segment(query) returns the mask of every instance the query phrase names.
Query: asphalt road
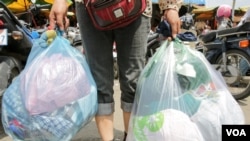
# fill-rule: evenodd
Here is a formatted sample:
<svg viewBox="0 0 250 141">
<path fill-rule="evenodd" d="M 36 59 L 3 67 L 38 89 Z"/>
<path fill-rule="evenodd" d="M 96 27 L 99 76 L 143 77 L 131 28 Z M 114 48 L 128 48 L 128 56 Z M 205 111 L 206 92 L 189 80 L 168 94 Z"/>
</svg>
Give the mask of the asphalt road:
<svg viewBox="0 0 250 141">
<path fill-rule="evenodd" d="M 116 79 L 115 82 L 114 89 L 115 93 L 115 97 L 114 95 L 116 101 L 115 108 L 114 121 L 114 127 L 115 137 L 117 141 L 122 141 L 124 128 L 122 120 L 122 111 L 121 113 L 119 102 L 120 104 L 120 96 L 119 83 Z M 95 121 L 93 120 L 86 126 L 81 130 L 79 132 L 72 140 L 73 141 L 100 141 L 100 139 L 96 126 Z M 238 102 L 242 109 L 244 113 L 246 121 L 246 124 L 250 124 L 250 97 L 246 98 L 246 99 L 239 101 Z M 0 141 L 12 141 L 12 139 L 4 134 L 3 135 L 3 131 L 0 131 L 2 133 L 0 137 Z"/>
</svg>

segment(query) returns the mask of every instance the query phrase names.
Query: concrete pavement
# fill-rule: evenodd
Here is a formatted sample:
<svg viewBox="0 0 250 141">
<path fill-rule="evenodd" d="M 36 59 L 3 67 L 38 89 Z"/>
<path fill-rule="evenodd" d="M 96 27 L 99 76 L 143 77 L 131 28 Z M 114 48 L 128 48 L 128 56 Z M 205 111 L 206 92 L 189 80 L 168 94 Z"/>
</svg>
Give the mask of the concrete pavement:
<svg viewBox="0 0 250 141">
<path fill-rule="evenodd" d="M 114 116 L 114 127 L 115 137 L 117 140 L 117 141 L 121 140 L 122 141 L 124 128 L 123 123 L 122 113 L 120 107 L 120 96 L 119 83 L 116 79 L 115 82 L 114 88 L 115 94 L 114 96 L 116 100 L 115 109 L 116 110 Z M 100 141 L 100 139 L 96 125 L 94 120 L 93 119 L 90 123 L 81 130 L 79 132 L 72 140 L 73 141 Z M 250 97 L 246 98 L 246 99 L 238 101 L 239 104 L 243 110 L 244 114 L 245 114 L 246 124 L 250 124 Z M 9 137 L 3 134 L 1 134 L 0 137 L 0 141 L 11 141 L 13 140 Z"/>
</svg>

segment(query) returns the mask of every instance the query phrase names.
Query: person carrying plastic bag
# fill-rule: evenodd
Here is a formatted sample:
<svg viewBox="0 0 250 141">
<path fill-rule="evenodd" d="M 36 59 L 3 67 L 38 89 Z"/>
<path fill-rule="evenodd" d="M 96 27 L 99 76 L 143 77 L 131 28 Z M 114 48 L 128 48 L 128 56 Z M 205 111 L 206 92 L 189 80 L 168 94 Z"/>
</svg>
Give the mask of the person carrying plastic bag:
<svg viewBox="0 0 250 141">
<path fill-rule="evenodd" d="M 68 141 L 85 125 L 94 117 L 97 110 L 97 92 L 96 85 L 93 79 L 84 55 L 70 45 L 69 41 L 63 37 L 58 30 L 57 35 L 54 30 L 49 30 L 42 34 L 42 36 L 35 42 L 29 55 L 27 63 L 24 69 L 16 79 L 12 83 L 4 93 L 2 103 L 2 119 L 4 130 L 13 140 L 52 141 Z"/>
<path fill-rule="evenodd" d="M 221 76 L 209 63 L 201 53 L 183 44 L 180 40 L 176 38 L 175 41 L 165 41 L 146 66 L 140 76 L 137 88 L 136 95 L 130 120 L 128 136 L 127 141 L 150 141 L 154 140 L 165 141 L 221 141 L 221 128 L 223 124 L 245 124 L 243 113 L 239 105 L 229 92 L 225 83 Z"/>
</svg>

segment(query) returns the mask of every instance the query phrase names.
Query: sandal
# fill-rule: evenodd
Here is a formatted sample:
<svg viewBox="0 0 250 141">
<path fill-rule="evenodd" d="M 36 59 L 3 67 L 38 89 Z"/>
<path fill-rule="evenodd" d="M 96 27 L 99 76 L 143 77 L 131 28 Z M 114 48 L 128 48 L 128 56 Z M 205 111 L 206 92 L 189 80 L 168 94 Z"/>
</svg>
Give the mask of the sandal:
<svg viewBox="0 0 250 141">
<path fill-rule="evenodd" d="M 123 141 L 126 141 L 127 134 L 128 133 L 124 132 L 124 136 Z"/>
</svg>

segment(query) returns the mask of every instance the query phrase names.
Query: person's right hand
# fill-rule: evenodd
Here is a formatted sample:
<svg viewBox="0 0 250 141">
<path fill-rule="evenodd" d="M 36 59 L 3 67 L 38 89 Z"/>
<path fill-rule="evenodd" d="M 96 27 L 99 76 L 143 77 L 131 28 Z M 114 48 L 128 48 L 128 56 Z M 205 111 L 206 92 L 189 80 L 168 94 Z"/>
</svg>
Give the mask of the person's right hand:
<svg viewBox="0 0 250 141">
<path fill-rule="evenodd" d="M 49 20 L 50 26 L 49 24 L 50 28 L 49 26 L 50 29 L 55 29 L 55 28 L 57 25 L 59 29 L 63 31 L 64 30 L 69 26 L 69 19 L 67 17 L 68 5 L 67 0 L 54 0 L 54 2 L 51 9 L 49 16 Z"/>
</svg>

